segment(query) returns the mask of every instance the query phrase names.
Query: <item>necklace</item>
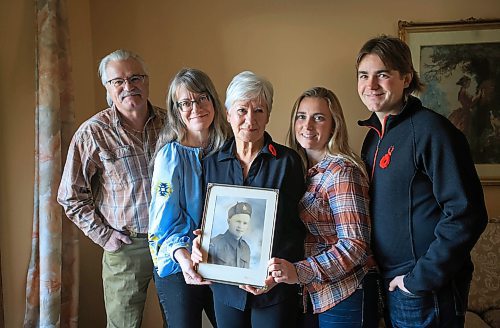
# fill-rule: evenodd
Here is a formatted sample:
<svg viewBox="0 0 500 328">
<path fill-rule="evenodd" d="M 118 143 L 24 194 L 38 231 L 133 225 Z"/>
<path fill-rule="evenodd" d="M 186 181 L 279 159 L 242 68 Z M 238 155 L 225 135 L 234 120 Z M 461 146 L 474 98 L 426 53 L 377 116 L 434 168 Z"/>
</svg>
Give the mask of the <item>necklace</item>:
<svg viewBox="0 0 500 328">
<path fill-rule="evenodd" d="M 143 130 L 138 130 L 133 127 L 126 122 L 124 121 L 123 120 L 122 124 L 125 129 L 130 131 L 131 132 L 135 134 L 140 134 L 142 135 Z"/>
<path fill-rule="evenodd" d="M 248 159 L 243 159 L 240 155 L 236 154 L 237 157 L 241 165 L 245 167 L 249 167 L 260 152 L 261 151 L 259 151 L 252 154 L 251 155 Z"/>
</svg>

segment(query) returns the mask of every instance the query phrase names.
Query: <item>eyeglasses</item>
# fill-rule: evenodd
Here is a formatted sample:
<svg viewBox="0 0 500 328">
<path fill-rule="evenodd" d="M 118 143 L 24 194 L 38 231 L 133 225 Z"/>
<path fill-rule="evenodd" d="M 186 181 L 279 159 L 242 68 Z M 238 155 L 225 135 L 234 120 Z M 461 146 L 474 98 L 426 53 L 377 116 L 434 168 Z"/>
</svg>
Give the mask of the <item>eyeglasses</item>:
<svg viewBox="0 0 500 328">
<path fill-rule="evenodd" d="M 136 86 L 142 84 L 147 76 L 148 75 L 133 75 L 127 78 L 115 78 L 107 81 L 106 83 L 108 83 L 114 87 L 120 87 L 124 85 L 127 81 L 132 85 Z"/>
<path fill-rule="evenodd" d="M 194 103 L 195 103 L 199 106 L 203 106 L 207 104 L 210 100 L 209 96 L 204 94 L 203 94 L 198 97 L 198 99 L 192 100 L 184 100 L 176 103 L 178 107 L 181 111 L 186 112 L 192 110 Z"/>
</svg>

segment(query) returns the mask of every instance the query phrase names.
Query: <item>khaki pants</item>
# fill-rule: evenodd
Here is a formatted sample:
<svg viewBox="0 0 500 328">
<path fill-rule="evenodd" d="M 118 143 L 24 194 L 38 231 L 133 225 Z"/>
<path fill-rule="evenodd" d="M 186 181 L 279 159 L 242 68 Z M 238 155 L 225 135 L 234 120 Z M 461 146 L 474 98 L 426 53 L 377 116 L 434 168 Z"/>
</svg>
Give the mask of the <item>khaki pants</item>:
<svg viewBox="0 0 500 328">
<path fill-rule="evenodd" d="M 140 328 L 142 320 L 142 316 L 147 294 L 147 289 L 153 274 L 153 265 L 149 249 L 147 238 L 132 238 L 132 244 L 128 245 L 124 244 L 117 252 L 110 252 L 104 251 L 102 263 L 103 265 L 102 273 L 104 292 L 104 298 L 107 316 L 107 328 L 122 328 L 129 327 Z"/>
</svg>

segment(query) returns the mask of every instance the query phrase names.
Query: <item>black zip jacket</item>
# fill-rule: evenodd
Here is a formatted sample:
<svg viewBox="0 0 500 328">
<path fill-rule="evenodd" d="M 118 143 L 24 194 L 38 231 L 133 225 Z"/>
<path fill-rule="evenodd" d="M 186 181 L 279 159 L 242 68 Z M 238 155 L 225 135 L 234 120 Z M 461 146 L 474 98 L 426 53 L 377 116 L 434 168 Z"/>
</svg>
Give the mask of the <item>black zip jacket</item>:
<svg viewBox="0 0 500 328">
<path fill-rule="evenodd" d="M 398 115 L 388 115 L 382 124 L 374 113 L 367 121 L 358 121 L 359 125 L 369 127 L 362 149 L 362 157 L 371 176 L 372 247 L 378 264 L 385 278 L 392 278 L 399 275 L 405 275 L 404 282 L 406 288 L 412 293 L 419 294 L 437 290 L 454 280 L 471 281 L 473 267 L 469 253 L 487 224 L 487 216 L 482 189 L 465 136 L 444 117 L 422 106 L 418 98 L 410 96 L 403 109 Z"/>
</svg>

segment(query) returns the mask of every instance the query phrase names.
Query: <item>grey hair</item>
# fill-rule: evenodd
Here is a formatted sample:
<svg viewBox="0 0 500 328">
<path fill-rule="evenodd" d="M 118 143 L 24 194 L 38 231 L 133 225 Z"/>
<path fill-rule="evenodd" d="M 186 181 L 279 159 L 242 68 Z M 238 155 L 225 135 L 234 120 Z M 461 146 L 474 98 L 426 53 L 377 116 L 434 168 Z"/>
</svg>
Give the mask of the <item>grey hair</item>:
<svg viewBox="0 0 500 328">
<path fill-rule="evenodd" d="M 98 73 L 101 79 L 102 86 L 105 86 L 108 79 L 107 73 L 106 69 L 109 62 L 116 61 L 121 61 L 125 60 L 132 59 L 136 60 L 141 66 L 146 75 L 150 75 L 148 73 L 147 67 L 145 63 L 141 57 L 135 53 L 131 51 L 123 49 L 118 49 L 107 55 L 101 59 L 98 69 Z M 112 100 L 108 92 L 106 94 L 106 99 L 109 106 L 112 106 L 113 104 Z"/>
<path fill-rule="evenodd" d="M 226 93 L 225 107 L 228 112 L 232 106 L 236 101 L 258 99 L 264 100 L 267 106 L 268 116 L 271 113 L 273 101 L 273 86 L 266 78 L 259 76 L 250 71 L 243 71 L 234 77 L 228 86 Z"/>
</svg>

